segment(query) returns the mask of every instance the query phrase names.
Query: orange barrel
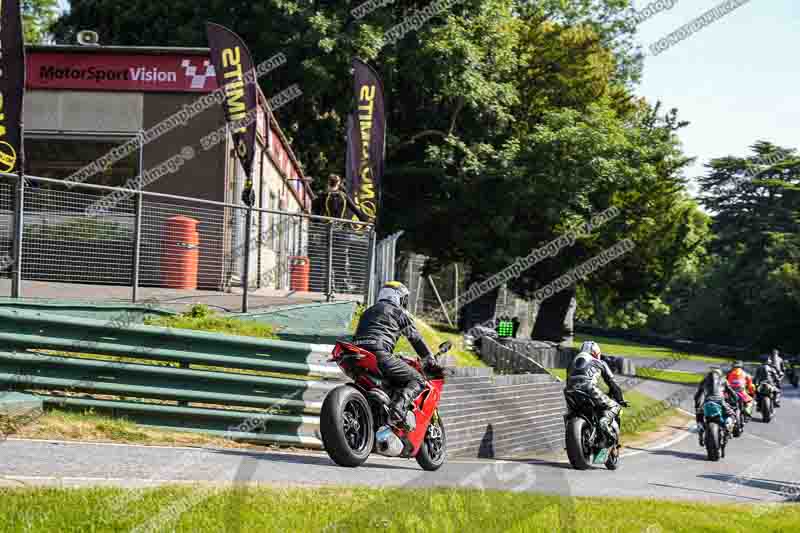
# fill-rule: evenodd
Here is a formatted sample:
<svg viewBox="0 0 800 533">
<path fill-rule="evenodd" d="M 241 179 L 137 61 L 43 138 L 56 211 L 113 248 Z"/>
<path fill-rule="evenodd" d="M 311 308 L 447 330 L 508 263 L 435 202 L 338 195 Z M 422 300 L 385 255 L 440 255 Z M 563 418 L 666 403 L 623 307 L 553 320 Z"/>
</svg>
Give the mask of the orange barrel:
<svg viewBox="0 0 800 533">
<path fill-rule="evenodd" d="M 179 215 L 168 218 L 164 233 L 165 248 L 161 261 L 161 269 L 163 286 L 168 288 L 187 289 L 197 289 L 197 283 L 199 260 L 199 234 L 197 230 L 198 220 Z"/>
<path fill-rule="evenodd" d="M 304 256 L 294 256 L 289 257 L 290 269 L 290 288 L 294 291 L 309 292 L 310 262 L 309 258 Z"/>
</svg>

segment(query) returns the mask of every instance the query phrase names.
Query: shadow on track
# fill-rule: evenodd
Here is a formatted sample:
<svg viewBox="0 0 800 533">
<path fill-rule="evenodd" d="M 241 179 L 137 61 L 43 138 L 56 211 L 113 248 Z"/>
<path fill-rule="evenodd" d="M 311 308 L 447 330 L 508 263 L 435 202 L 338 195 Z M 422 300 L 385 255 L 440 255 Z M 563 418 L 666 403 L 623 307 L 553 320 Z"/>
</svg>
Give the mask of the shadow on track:
<svg viewBox="0 0 800 533">
<path fill-rule="evenodd" d="M 641 448 L 632 447 L 628 447 L 627 450 L 642 451 L 652 455 L 665 456 L 671 456 L 683 459 L 699 460 L 703 461 L 707 461 L 706 455 L 703 453 L 686 452 L 674 450 L 649 450 Z"/>
<path fill-rule="evenodd" d="M 506 462 L 510 462 L 555 468 L 571 470 L 573 469 L 568 461 L 559 462 L 554 460 L 550 460 L 527 458 L 509 458 L 499 457 L 496 459 Z"/>
<path fill-rule="evenodd" d="M 327 455 L 293 454 L 285 453 L 261 452 L 215 449 L 213 452 L 222 455 L 231 455 L 249 459 L 256 461 L 273 462 L 282 462 L 292 464 L 299 464 L 329 466 L 339 468 Z M 375 468 L 399 470 L 405 470 L 422 471 L 417 467 L 409 467 L 371 462 L 367 461 L 361 468 Z"/>
</svg>

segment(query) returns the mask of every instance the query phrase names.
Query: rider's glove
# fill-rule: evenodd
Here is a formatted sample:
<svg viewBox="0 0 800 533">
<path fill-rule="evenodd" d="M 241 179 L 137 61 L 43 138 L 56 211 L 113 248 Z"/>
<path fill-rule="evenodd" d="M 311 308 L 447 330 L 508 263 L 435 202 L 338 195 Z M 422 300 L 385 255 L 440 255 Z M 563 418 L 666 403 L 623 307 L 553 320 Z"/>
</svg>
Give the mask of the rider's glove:
<svg viewBox="0 0 800 533">
<path fill-rule="evenodd" d="M 629 402 L 623 400 L 619 402 L 622 407 L 626 407 L 626 408 L 630 406 Z"/>
<path fill-rule="evenodd" d="M 425 359 L 423 364 L 423 368 L 426 372 L 437 373 L 442 371 L 443 369 L 433 357 L 429 357 Z"/>
</svg>

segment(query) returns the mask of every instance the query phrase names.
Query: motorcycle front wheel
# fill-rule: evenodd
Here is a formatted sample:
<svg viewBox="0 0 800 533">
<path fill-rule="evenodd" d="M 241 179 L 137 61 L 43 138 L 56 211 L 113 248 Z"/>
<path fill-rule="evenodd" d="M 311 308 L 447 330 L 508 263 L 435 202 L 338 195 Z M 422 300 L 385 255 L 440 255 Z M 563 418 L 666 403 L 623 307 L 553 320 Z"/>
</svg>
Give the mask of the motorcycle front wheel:
<svg viewBox="0 0 800 533">
<path fill-rule="evenodd" d="M 571 465 L 576 469 L 581 470 L 585 470 L 591 468 L 591 446 L 590 437 L 592 429 L 590 425 L 581 417 L 576 417 L 569 420 L 566 430 L 566 440 L 567 454 Z"/>
<path fill-rule="evenodd" d="M 353 387 L 342 385 L 330 391 L 324 400 L 320 415 L 320 429 L 324 448 L 333 461 L 340 466 L 355 467 L 364 463 L 373 449 L 375 433 L 370 405 L 362 393 Z"/>
<path fill-rule="evenodd" d="M 443 422 L 436 412 L 426 432 L 425 438 L 422 443 L 416 457 L 418 463 L 425 471 L 436 471 L 445 463 L 447 455 L 446 444 L 446 436 Z"/>
<path fill-rule="evenodd" d="M 617 469 L 619 465 L 619 453 L 620 447 L 616 446 L 610 450 L 608 458 L 605 463 L 606 468 L 613 471 Z"/>
</svg>

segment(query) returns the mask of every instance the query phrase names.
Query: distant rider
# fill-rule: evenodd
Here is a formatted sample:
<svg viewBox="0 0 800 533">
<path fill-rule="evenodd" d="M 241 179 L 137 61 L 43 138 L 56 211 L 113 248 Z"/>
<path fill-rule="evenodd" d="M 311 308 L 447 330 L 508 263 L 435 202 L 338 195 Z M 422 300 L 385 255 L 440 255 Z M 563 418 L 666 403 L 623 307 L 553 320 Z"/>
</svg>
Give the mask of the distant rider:
<svg viewBox="0 0 800 533">
<path fill-rule="evenodd" d="M 742 401 L 742 404 L 748 416 L 752 416 L 752 412 L 753 398 L 755 394 L 755 387 L 751 376 L 744 370 L 742 361 L 736 361 L 733 366 L 732 370 L 727 375 L 727 382 Z"/>
<path fill-rule="evenodd" d="M 397 281 L 390 281 L 385 283 L 378 295 L 377 303 L 365 310 L 361 317 L 352 342 L 361 347 L 374 353 L 377 357 L 379 370 L 392 386 L 399 389 L 398 397 L 393 406 L 394 415 L 397 421 L 404 421 L 413 400 L 424 389 L 424 379 L 418 371 L 393 354 L 396 343 L 401 335 L 406 337 L 422 361 L 425 368 L 438 368 L 432 354 L 414 324 L 414 319 L 407 311 L 409 291 L 403 284 Z"/>
<path fill-rule="evenodd" d="M 722 371 L 718 368 L 713 368 L 704 378 L 699 385 L 694 397 L 694 402 L 696 414 L 696 419 L 699 430 L 699 440 L 700 446 L 705 446 L 704 404 L 709 401 L 717 403 L 722 407 L 726 414 L 728 429 L 735 418 L 736 412 L 734 408 L 737 395 L 723 376 Z"/>
<path fill-rule="evenodd" d="M 781 380 L 781 377 L 776 367 L 768 362 L 763 364 L 757 369 L 755 377 L 755 385 L 758 387 L 765 382 L 775 389 L 775 405 L 777 408 L 780 404 L 781 389 L 779 385 Z"/>
<path fill-rule="evenodd" d="M 621 410 L 621 406 L 627 406 L 621 389 L 615 381 L 608 364 L 601 359 L 602 354 L 598 343 L 587 341 L 582 344 L 580 351 L 570 364 L 567 373 L 567 382 L 565 390 L 565 394 L 573 390 L 579 390 L 588 394 L 602 411 L 599 423 L 601 429 L 610 440 L 610 443 L 619 442 L 619 429 L 616 419 Z M 609 396 L 600 389 L 599 382 L 601 377 L 609 388 Z"/>
<path fill-rule="evenodd" d="M 785 366 L 783 358 L 780 355 L 778 349 L 773 349 L 771 355 L 768 360 L 768 364 L 776 370 L 778 378 L 775 384 L 779 391 L 776 396 L 775 407 L 780 407 L 780 397 L 782 393 L 782 383 L 785 373 Z"/>
</svg>

